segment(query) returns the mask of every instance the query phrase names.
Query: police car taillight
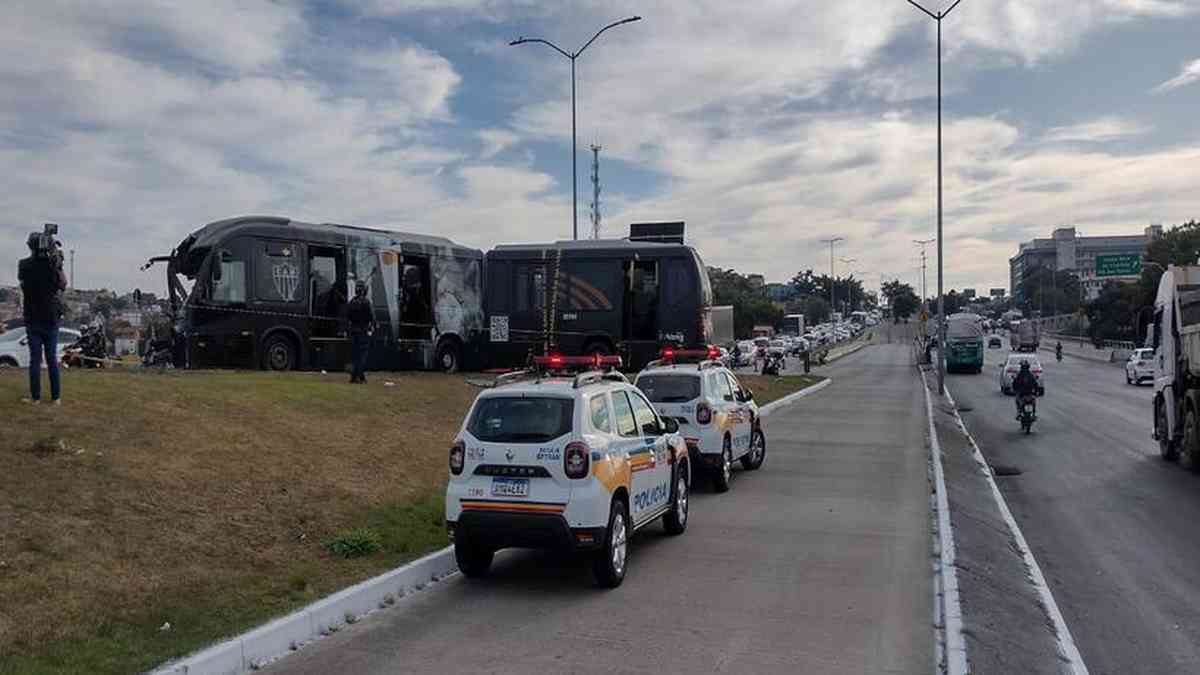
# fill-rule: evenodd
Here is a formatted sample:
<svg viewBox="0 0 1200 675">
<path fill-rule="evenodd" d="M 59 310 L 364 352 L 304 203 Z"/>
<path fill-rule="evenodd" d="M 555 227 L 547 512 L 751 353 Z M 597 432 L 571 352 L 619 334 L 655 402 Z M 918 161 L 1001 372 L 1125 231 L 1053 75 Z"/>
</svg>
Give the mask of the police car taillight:
<svg viewBox="0 0 1200 675">
<path fill-rule="evenodd" d="M 449 466 L 450 472 L 454 475 L 459 475 L 463 472 L 465 457 L 465 446 L 464 442 L 460 440 L 455 443 L 450 450 L 449 457 Z"/>
<path fill-rule="evenodd" d="M 564 471 L 568 479 L 578 479 L 586 477 L 589 471 L 590 449 L 584 442 L 575 441 L 568 444 L 565 449 L 563 461 L 564 463 Z"/>
<path fill-rule="evenodd" d="M 712 421 L 712 409 L 709 404 L 702 402 L 697 405 L 696 410 L 696 420 L 699 425 L 706 425 Z"/>
</svg>

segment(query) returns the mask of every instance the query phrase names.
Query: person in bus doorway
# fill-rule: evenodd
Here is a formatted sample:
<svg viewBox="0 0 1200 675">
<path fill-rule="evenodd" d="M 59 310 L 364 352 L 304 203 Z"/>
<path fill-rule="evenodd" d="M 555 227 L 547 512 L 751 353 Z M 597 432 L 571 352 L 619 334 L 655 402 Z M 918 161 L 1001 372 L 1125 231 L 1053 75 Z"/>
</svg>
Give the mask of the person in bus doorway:
<svg viewBox="0 0 1200 675">
<path fill-rule="evenodd" d="M 374 331 L 374 318 L 372 305 L 367 295 L 367 286 L 364 281 L 360 280 L 355 282 L 355 296 L 349 303 L 347 315 L 351 340 L 352 355 L 352 364 L 351 383 L 366 383 L 365 374 L 371 338 Z"/>
</svg>

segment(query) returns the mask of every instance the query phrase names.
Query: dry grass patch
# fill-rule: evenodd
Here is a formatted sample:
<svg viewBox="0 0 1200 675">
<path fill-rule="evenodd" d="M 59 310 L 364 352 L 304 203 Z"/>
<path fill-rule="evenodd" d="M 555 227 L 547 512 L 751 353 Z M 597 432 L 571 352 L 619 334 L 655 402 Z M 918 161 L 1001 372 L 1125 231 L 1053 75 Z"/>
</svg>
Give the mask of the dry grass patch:
<svg viewBox="0 0 1200 675">
<path fill-rule="evenodd" d="M 467 407 L 478 391 L 459 377 L 424 374 L 375 375 L 368 386 L 350 386 L 339 376 L 219 372 L 164 373 L 73 371 L 65 375 L 63 407 L 31 406 L 18 402 L 26 383 L 24 373 L 0 373 L 0 587 L 0 672 L 127 672 L 153 666 L 446 543 L 441 504 L 447 449 Z M 367 528 L 378 534 L 378 551 L 348 560 L 324 546 L 344 530 Z"/>
</svg>

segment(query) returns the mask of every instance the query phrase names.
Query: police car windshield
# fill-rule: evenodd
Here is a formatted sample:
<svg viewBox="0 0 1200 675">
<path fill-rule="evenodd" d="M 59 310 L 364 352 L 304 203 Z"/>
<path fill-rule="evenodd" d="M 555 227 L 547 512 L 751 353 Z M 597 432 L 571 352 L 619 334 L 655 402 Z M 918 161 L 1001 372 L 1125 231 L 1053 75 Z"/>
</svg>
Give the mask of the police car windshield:
<svg viewBox="0 0 1200 675">
<path fill-rule="evenodd" d="M 683 402 L 694 400 L 700 396 L 700 378 L 694 375 L 686 374 L 653 374 L 639 377 L 636 384 L 645 394 L 650 401 L 656 403 Z"/>
<path fill-rule="evenodd" d="M 477 406 L 468 427 L 470 433 L 482 442 L 522 442 L 535 443 L 549 441 L 568 433 L 572 427 L 574 401 L 566 398 L 538 397 L 495 396 L 482 399 Z"/>
</svg>

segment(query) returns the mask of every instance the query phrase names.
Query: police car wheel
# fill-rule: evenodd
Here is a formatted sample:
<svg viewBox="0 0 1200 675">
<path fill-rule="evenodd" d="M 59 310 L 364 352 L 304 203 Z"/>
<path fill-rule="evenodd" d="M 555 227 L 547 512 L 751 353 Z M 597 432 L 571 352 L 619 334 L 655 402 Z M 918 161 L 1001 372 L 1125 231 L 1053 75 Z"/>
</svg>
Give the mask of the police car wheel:
<svg viewBox="0 0 1200 675">
<path fill-rule="evenodd" d="M 494 551 L 479 547 L 464 539 L 456 539 L 454 548 L 456 561 L 461 572 L 468 578 L 479 578 L 486 575 L 494 558 Z"/>
<path fill-rule="evenodd" d="M 729 490 L 730 486 L 732 471 L 732 452 L 730 439 L 727 435 L 723 442 L 722 456 L 721 463 L 716 469 L 713 474 L 713 478 L 714 490 L 720 494 Z"/>
<path fill-rule="evenodd" d="M 747 470 L 756 470 L 761 467 L 765 459 L 766 445 L 765 436 L 761 429 L 757 428 L 752 432 L 750 449 L 748 453 L 741 458 L 743 468 Z"/>
<path fill-rule="evenodd" d="M 598 585 L 605 588 L 615 588 L 623 582 L 627 564 L 627 551 L 629 532 L 627 510 L 624 501 L 616 497 L 612 503 L 603 548 L 594 554 L 593 563 L 593 573 Z"/>
<path fill-rule="evenodd" d="M 686 475 L 687 464 L 681 464 L 676 477 L 675 499 L 671 509 L 665 514 L 663 520 L 665 529 L 669 534 L 676 535 L 681 534 L 686 530 L 688 518 L 689 498 L 689 487 Z"/>
</svg>

